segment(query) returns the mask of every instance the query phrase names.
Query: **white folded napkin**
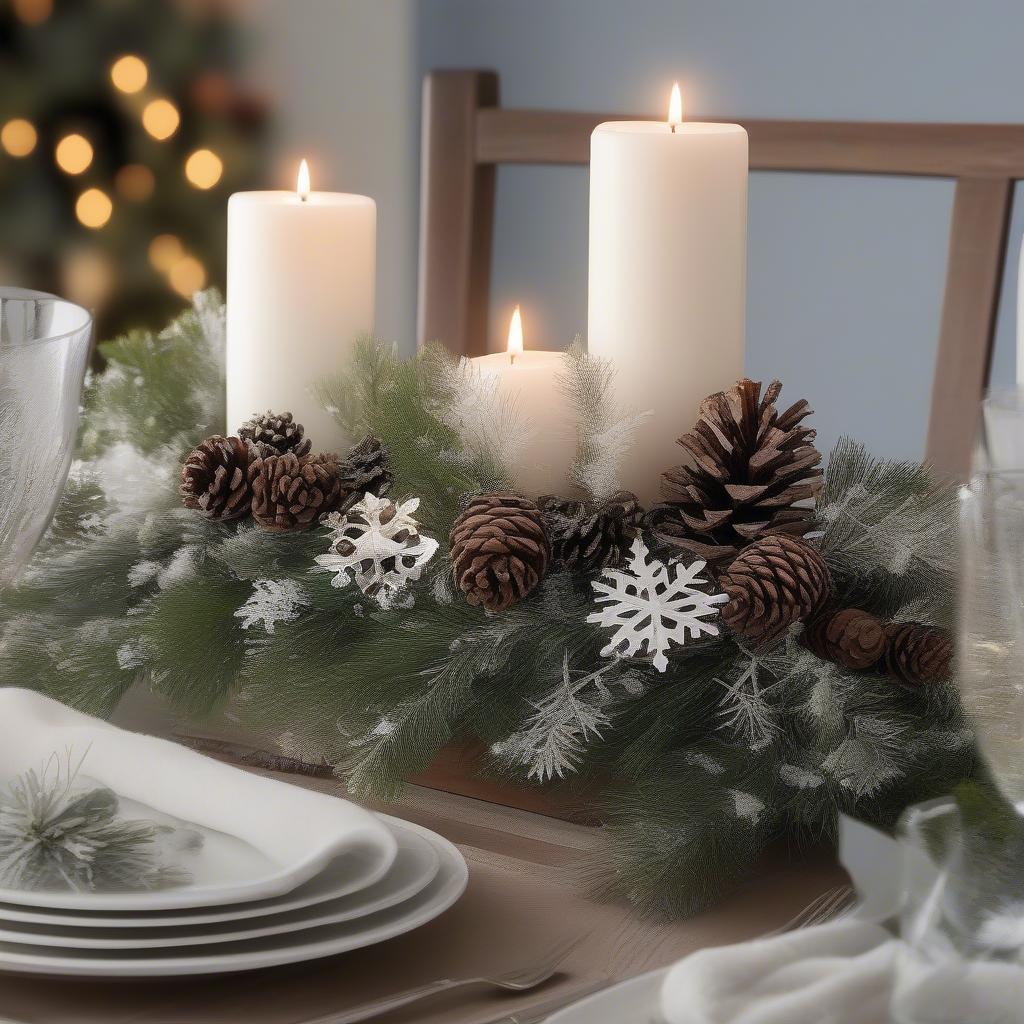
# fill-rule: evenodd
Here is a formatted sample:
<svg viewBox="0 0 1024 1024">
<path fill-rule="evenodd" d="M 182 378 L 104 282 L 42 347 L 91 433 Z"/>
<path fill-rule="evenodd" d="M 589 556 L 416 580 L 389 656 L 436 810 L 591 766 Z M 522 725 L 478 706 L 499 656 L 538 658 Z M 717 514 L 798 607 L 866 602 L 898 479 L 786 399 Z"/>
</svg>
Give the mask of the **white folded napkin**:
<svg viewBox="0 0 1024 1024">
<path fill-rule="evenodd" d="M 1024 1020 L 1024 968 L 1015 964 L 950 960 L 928 965 L 882 927 L 859 920 L 845 920 L 764 939 L 697 952 L 669 969 L 661 991 L 661 1013 L 667 1024 L 883 1024 L 891 1019 L 932 1024 L 1010 1024 Z"/>
<path fill-rule="evenodd" d="M 896 944 L 888 932 L 878 926 L 857 921 L 843 921 L 736 945 L 699 951 L 672 967 L 662 988 L 661 1011 L 668 1024 L 877 1024 L 887 1019 Z"/>
</svg>

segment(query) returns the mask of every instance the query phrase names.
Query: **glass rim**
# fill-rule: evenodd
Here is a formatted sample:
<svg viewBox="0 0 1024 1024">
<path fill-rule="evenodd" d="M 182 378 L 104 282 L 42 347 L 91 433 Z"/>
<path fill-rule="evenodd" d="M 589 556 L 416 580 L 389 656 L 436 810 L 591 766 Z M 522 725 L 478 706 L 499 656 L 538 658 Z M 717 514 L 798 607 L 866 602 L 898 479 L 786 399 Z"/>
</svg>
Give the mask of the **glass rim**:
<svg viewBox="0 0 1024 1024">
<path fill-rule="evenodd" d="M 12 286 L 0 286 L 0 303 L 8 299 L 43 302 L 64 306 L 81 314 L 82 322 L 77 326 L 57 334 L 0 344 L 0 348 L 20 348 L 47 344 L 72 338 L 90 330 L 93 324 L 93 315 L 85 307 L 56 295 L 40 291 Z"/>
</svg>

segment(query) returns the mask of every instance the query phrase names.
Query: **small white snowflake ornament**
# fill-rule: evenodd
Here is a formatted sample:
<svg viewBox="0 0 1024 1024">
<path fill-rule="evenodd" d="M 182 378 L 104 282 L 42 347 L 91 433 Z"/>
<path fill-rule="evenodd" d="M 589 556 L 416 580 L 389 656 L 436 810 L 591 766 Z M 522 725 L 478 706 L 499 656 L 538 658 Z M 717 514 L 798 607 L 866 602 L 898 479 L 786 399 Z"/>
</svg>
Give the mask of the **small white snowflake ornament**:
<svg viewBox="0 0 1024 1024">
<path fill-rule="evenodd" d="M 678 562 L 664 563 L 652 557 L 640 536 L 633 541 L 629 563 L 622 569 L 608 569 L 592 585 L 597 594 L 596 603 L 606 606 L 586 617 L 589 622 L 614 629 L 613 636 L 601 653 L 605 656 L 622 656 L 653 655 L 653 667 L 660 672 L 666 671 L 668 664 L 667 654 L 671 643 L 683 645 L 688 637 L 696 638 L 703 634 L 718 635 L 718 626 L 704 620 L 717 612 L 717 606 L 729 600 L 725 594 L 710 595 L 703 590 L 709 583 L 699 576 L 707 563 L 699 560 L 687 567 Z"/>
<path fill-rule="evenodd" d="M 344 515 L 333 513 L 323 521 L 332 532 L 332 550 L 327 554 L 318 556 L 315 561 L 323 570 L 336 573 L 331 585 L 341 588 L 355 582 L 361 590 L 383 607 L 392 607 L 409 581 L 417 579 L 438 548 L 438 541 L 419 533 L 419 525 L 413 516 L 419 504 L 419 498 L 411 498 L 399 503 L 368 494 Z"/>
<path fill-rule="evenodd" d="M 293 621 L 300 615 L 302 608 L 310 604 L 308 596 L 299 585 L 290 580 L 259 579 L 254 582 L 252 596 L 234 613 L 234 617 L 241 619 L 241 627 L 246 630 L 257 625 L 262 625 L 267 634 L 274 634 L 276 623 Z"/>
</svg>

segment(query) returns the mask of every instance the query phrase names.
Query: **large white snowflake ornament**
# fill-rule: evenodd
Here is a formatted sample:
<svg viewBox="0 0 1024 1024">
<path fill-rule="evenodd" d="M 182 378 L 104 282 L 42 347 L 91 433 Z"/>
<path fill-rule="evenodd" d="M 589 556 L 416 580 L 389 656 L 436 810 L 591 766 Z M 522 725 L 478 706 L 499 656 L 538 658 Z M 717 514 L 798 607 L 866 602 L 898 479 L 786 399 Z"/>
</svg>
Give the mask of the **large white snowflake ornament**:
<svg viewBox="0 0 1024 1024">
<path fill-rule="evenodd" d="M 718 635 L 718 626 L 703 620 L 717 612 L 717 606 L 729 600 L 725 594 L 708 594 L 702 588 L 709 584 L 699 576 L 707 563 L 699 560 L 687 567 L 678 562 L 664 563 L 652 557 L 642 539 L 638 536 L 633 543 L 629 563 L 622 569 L 606 569 L 601 579 L 593 581 L 597 603 L 606 606 L 586 617 L 586 621 L 614 629 L 613 636 L 601 653 L 605 656 L 653 655 L 653 666 L 660 672 L 666 671 L 668 664 L 667 654 L 671 643 L 683 645 L 688 637 L 696 638 L 703 634 Z"/>
<path fill-rule="evenodd" d="M 332 533 L 332 547 L 329 553 L 317 557 L 316 562 L 323 570 L 336 573 L 331 585 L 341 588 L 355 582 L 361 590 L 383 607 L 391 607 L 409 581 L 417 579 L 438 548 L 438 541 L 419 533 L 419 525 L 412 515 L 420 505 L 417 497 L 397 503 L 367 493 L 362 500 L 343 515 L 333 513 L 325 518 L 324 523 Z"/>
</svg>

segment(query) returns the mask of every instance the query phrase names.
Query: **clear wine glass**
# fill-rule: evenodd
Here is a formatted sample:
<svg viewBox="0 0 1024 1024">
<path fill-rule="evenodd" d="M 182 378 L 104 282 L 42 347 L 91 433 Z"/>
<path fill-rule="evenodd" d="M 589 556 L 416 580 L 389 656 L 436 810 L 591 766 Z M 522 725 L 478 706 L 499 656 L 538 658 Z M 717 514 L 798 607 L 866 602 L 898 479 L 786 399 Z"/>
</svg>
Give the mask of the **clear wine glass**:
<svg viewBox="0 0 1024 1024">
<path fill-rule="evenodd" d="M 901 944 L 897 955 L 892 1018 L 902 1024 L 949 1024 L 954 1021 L 988 1024 L 1019 1020 L 1024 1004 L 1024 622 L 1024 392 L 992 395 L 983 405 L 984 429 L 970 482 L 961 488 L 961 573 L 957 651 L 960 688 L 986 767 L 977 780 L 965 782 L 952 796 L 909 808 L 899 826 L 902 864 Z"/>
<path fill-rule="evenodd" d="M 46 293 L 0 286 L 0 584 L 12 580 L 24 566 L 52 518 L 70 467 L 77 429 L 81 390 L 91 343 L 92 317 L 84 308 Z"/>
</svg>

